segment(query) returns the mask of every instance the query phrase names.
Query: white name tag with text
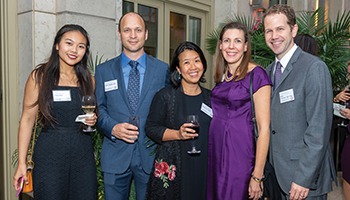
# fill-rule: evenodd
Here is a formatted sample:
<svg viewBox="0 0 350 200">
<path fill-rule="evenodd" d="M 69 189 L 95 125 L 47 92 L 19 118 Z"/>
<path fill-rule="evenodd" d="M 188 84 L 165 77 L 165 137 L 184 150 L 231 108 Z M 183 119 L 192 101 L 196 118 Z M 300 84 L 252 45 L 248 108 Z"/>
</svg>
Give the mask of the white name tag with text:
<svg viewBox="0 0 350 200">
<path fill-rule="evenodd" d="M 201 110 L 203 112 L 208 115 L 208 116 L 212 118 L 213 117 L 213 113 L 212 108 L 211 108 L 204 103 L 202 103 Z"/>
<path fill-rule="evenodd" d="M 280 102 L 281 104 L 295 100 L 294 93 L 293 89 L 288 89 L 290 90 L 286 90 L 279 93 L 280 98 Z"/>
<path fill-rule="evenodd" d="M 118 88 L 117 79 L 113 80 L 105 82 L 104 83 L 105 92 L 111 91 L 113 90 L 117 90 Z"/>
<path fill-rule="evenodd" d="M 71 97 L 70 90 L 53 90 L 52 93 L 53 97 L 53 101 L 56 102 L 71 101 Z"/>
</svg>

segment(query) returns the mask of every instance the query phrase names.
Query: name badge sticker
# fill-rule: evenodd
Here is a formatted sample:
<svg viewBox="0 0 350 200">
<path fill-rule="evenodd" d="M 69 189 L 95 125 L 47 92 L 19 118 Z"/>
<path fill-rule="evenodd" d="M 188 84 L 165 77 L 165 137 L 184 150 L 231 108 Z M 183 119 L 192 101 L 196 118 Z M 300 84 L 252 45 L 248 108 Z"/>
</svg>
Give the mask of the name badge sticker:
<svg viewBox="0 0 350 200">
<path fill-rule="evenodd" d="M 52 91 L 53 97 L 53 101 L 56 102 L 60 102 L 71 101 L 71 97 L 70 90 L 54 90 Z"/>
<path fill-rule="evenodd" d="M 117 79 L 113 80 L 105 82 L 104 83 L 105 92 L 111 91 L 113 90 L 117 90 L 118 88 Z"/>
<path fill-rule="evenodd" d="M 295 100 L 294 93 L 293 89 L 288 89 L 290 90 L 286 90 L 279 93 L 280 98 L 280 102 L 281 104 Z"/>
<path fill-rule="evenodd" d="M 202 103 L 201 110 L 203 112 L 208 115 L 208 116 L 212 118 L 213 117 L 213 113 L 212 108 L 211 108 L 204 103 Z"/>
</svg>

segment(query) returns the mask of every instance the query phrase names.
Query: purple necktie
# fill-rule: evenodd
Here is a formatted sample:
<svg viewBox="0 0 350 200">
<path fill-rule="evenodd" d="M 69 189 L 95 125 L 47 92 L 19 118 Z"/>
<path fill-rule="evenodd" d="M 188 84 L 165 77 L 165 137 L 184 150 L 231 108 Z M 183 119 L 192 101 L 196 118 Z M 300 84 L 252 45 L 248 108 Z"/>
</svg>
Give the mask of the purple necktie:
<svg viewBox="0 0 350 200">
<path fill-rule="evenodd" d="M 134 114 L 136 110 L 138 104 L 140 87 L 140 76 L 139 71 L 137 68 L 138 62 L 136 61 L 132 61 L 132 59 L 129 63 L 132 68 L 130 71 L 129 79 L 128 84 L 127 92 L 129 103 Z"/>
<path fill-rule="evenodd" d="M 278 61 L 276 65 L 276 68 L 274 76 L 274 87 L 276 87 L 281 77 L 282 73 L 281 67 L 282 67 L 281 63 Z"/>
</svg>

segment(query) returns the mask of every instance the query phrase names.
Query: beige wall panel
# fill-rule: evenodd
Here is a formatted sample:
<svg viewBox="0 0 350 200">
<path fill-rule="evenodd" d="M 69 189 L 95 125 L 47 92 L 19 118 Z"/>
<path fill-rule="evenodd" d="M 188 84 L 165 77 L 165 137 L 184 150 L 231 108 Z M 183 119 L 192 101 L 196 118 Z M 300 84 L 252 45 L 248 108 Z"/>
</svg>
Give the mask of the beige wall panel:
<svg viewBox="0 0 350 200">
<path fill-rule="evenodd" d="M 12 185 L 12 179 L 15 169 L 11 165 L 11 156 L 13 152 L 17 147 L 17 135 L 19 118 L 18 103 L 18 37 L 17 4 L 17 0 L 0 0 L 0 42 L 1 46 L 0 55 L 0 71 L 1 69 L 0 78 L 1 83 L 0 85 L 2 92 L 3 98 L 0 104 L 1 123 L 0 124 L 0 180 L 0 199 L 9 200 L 19 199 L 15 197 L 16 193 Z"/>
<path fill-rule="evenodd" d="M 19 13 L 25 12 L 32 11 L 33 7 L 33 1 L 31 0 L 17 0 L 18 2 L 17 6 L 18 12 Z"/>
<path fill-rule="evenodd" d="M 90 15 L 98 16 L 108 18 L 113 18 L 113 20 L 116 16 L 115 11 L 116 13 L 115 6 L 116 0 L 99 0 L 101 1 L 93 0 L 83 0 L 85 1 L 79 0 L 58 0 L 57 3 L 57 13 L 64 12 L 75 12 Z"/>
<path fill-rule="evenodd" d="M 56 0 L 34 0 L 34 7 L 36 11 L 42 11 L 54 13 L 55 12 L 56 4 Z"/>
<path fill-rule="evenodd" d="M 328 12 L 330 20 L 334 23 L 336 20 L 338 13 L 339 11 L 341 15 L 343 11 L 343 4 L 342 0 L 338 0 L 336 1 L 332 0 L 330 1 L 329 2 L 329 8 Z"/>
<path fill-rule="evenodd" d="M 230 19 L 231 7 L 231 1 L 229 0 L 216 0 L 215 2 L 215 6 L 214 23 L 214 27 L 216 28 L 221 23 L 223 23 Z"/>
<path fill-rule="evenodd" d="M 93 16 L 77 14 L 67 13 L 62 13 L 57 15 L 57 29 L 61 28 L 64 24 L 69 23 L 78 24 L 82 26 L 88 32 L 90 39 L 90 49 L 93 56 L 97 53 L 104 56 L 104 58 L 110 59 L 116 56 L 116 31 L 115 20 L 114 18 L 110 19 L 102 18 Z"/>
<path fill-rule="evenodd" d="M 344 2 L 344 6 L 346 11 L 350 11 L 350 1 L 348 0 L 343 0 Z"/>
<path fill-rule="evenodd" d="M 35 20 L 34 25 L 34 48 L 35 52 L 34 59 L 34 65 L 36 66 L 39 64 L 47 61 L 47 59 L 50 55 L 56 31 L 56 16 L 52 14 L 43 13 L 39 12 L 35 12 L 34 19 Z"/>
<path fill-rule="evenodd" d="M 305 9 L 306 4 L 305 6 L 305 0 L 294 0 L 292 1 L 287 1 L 288 5 L 291 5 L 289 6 L 293 7 L 294 11 L 297 13 L 298 13 L 307 9 L 306 7 Z"/>
<path fill-rule="evenodd" d="M 121 41 L 120 41 L 118 36 L 119 20 L 121 18 L 122 14 L 122 0 L 117 0 L 116 3 L 116 29 L 115 33 L 116 39 L 116 55 L 119 55 L 122 51 L 122 46 Z"/>
<path fill-rule="evenodd" d="M 19 67 L 18 76 L 18 89 L 19 109 L 20 114 L 22 111 L 23 100 L 24 92 L 26 81 L 30 73 L 33 69 L 33 24 L 33 12 L 27 12 L 22 14 L 18 15 L 18 60 Z"/>
<path fill-rule="evenodd" d="M 249 3 L 249 1 L 238 1 L 237 4 L 237 9 L 238 7 L 237 12 L 238 14 L 242 14 L 246 16 L 252 16 L 253 14 L 253 10 Z"/>
<path fill-rule="evenodd" d="M 316 5 L 316 0 L 309 0 L 304 2 L 307 2 L 307 4 L 305 8 L 303 9 L 310 12 L 311 12 L 315 11 Z"/>
</svg>

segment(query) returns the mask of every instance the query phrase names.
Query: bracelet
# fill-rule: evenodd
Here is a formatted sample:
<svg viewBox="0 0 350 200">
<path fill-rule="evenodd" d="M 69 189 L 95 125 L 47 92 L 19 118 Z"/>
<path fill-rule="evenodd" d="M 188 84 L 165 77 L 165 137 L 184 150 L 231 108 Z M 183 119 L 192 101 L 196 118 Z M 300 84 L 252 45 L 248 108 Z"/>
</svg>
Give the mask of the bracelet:
<svg viewBox="0 0 350 200">
<path fill-rule="evenodd" d="M 265 177 L 264 174 L 262 178 L 260 178 L 260 179 L 254 176 L 252 172 L 251 176 L 256 182 L 261 183 Z"/>
<path fill-rule="evenodd" d="M 333 100 L 334 103 L 338 103 L 339 102 L 336 98 L 335 96 Z"/>
</svg>

